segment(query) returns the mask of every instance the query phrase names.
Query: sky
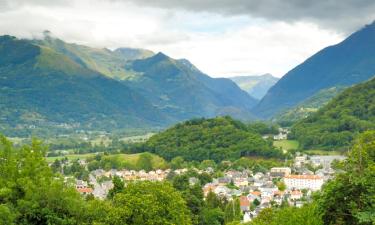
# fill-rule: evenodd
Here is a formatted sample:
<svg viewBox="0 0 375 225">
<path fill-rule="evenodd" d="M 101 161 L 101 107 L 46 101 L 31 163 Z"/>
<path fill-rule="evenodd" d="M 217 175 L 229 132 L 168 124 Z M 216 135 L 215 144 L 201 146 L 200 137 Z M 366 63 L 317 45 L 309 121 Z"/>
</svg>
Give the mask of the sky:
<svg viewBox="0 0 375 225">
<path fill-rule="evenodd" d="M 227 77 L 245 75 L 258 75 L 268 73 L 280 77 L 293 68 L 324 47 L 338 43 L 353 32 L 370 23 L 375 19 L 375 1 L 371 0 L 214 0 L 53 0 L 0 0 L 0 34 L 9 34 L 21 38 L 41 38 L 43 30 L 50 30 L 55 37 L 71 42 L 97 47 L 114 49 L 120 47 L 129 47 L 150 49 L 155 52 L 162 52 L 173 58 L 186 58 L 204 72 L 213 77 Z"/>
</svg>

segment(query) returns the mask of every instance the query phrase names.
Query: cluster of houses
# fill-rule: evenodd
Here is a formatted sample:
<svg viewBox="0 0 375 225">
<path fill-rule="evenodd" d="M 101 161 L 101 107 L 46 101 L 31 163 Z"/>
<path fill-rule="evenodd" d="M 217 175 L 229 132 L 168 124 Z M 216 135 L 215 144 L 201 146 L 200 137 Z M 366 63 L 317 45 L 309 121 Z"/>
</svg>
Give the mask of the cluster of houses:
<svg viewBox="0 0 375 225">
<path fill-rule="evenodd" d="M 330 167 L 334 160 L 344 160 L 345 156 L 313 156 L 309 157 L 305 155 L 295 157 L 295 162 L 292 168 L 288 167 L 278 167 L 272 168 L 268 173 L 258 173 L 252 174 L 251 171 L 227 171 L 224 176 L 214 179 L 213 182 L 207 184 L 202 188 L 206 197 L 209 192 L 213 192 L 217 195 L 225 198 L 231 200 L 235 197 L 239 198 L 241 209 L 244 215 L 243 222 L 251 221 L 262 209 L 276 205 L 287 204 L 299 207 L 310 200 L 312 192 L 320 190 L 322 186 L 327 180 L 331 179 L 333 175 L 336 171 Z M 314 172 L 307 169 L 305 165 L 312 165 L 319 169 Z M 281 182 L 284 187 L 279 187 Z"/>
<path fill-rule="evenodd" d="M 76 190 L 84 195 L 92 194 L 95 198 L 105 199 L 109 191 L 109 190 L 113 188 L 113 184 L 111 179 L 115 176 L 119 177 L 125 181 L 161 181 L 165 180 L 167 176 L 171 171 L 171 169 L 163 170 L 158 170 L 146 172 L 145 170 L 136 171 L 134 170 L 118 170 L 114 169 L 107 171 L 101 169 L 97 169 L 90 173 L 88 182 L 81 180 L 76 181 Z M 184 173 L 188 171 L 187 169 L 178 169 L 172 171 L 178 175 Z M 198 172 L 203 172 L 202 170 Z"/>
<path fill-rule="evenodd" d="M 252 171 L 246 170 L 239 171 L 235 170 L 229 170 L 224 173 L 224 176 L 215 178 L 212 182 L 205 184 L 203 188 L 204 196 L 207 196 L 210 191 L 217 195 L 230 201 L 234 198 L 239 198 L 241 209 L 244 215 L 244 223 L 253 219 L 262 209 L 276 205 L 287 204 L 299 207 L 309 200 L 312 192 L 320 190 L 325 181 L 330 180 L 336 171 L 330 166 L 334 160 L 342 160 L 346 158 L 342 156 L 316 156 L 298 155 L 295 159 L 292 167 L 276 167 L 265 173 L 252 173 Z M 76 189 L 84 195 L 91 194 L 97 198 L 104 199 L 113 187 L 111 177 L 117 176 L 121 178 L 125 181 L 161 181 L 165 180 L 172 169 L 151 171 L 147 172 L 143 170 L 139 171 L 131 170 L 112 170 L 106 171 L 98 168 L 90 173 L 88 182 L 80 180 L 76 180 Z M 182 174 L 188 171 L 188 169 L 177 169 L 172 172 L 176 174 Z M 314 172 L 307 169 L 307 165 L 312 165 L 318 169 Z M 209 167 L 206 171 L 197 170 L 198 173 L 206 172 L 211 173 L 215 172 Z M 189 181 L 192 185 L 199 180 L 193 177 Z"/>
</svg>

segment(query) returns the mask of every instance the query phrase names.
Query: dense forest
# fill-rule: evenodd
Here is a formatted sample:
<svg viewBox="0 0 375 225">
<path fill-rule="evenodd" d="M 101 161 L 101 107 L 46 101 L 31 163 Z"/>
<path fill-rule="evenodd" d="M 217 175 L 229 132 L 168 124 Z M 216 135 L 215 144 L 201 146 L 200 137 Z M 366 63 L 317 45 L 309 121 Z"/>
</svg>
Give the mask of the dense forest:
<svg viewBox="0 0 375 225">
<path fill-rule="evenodd" d="M 282 156 L 281 151 L 272 147 L 272 140 L 264 140 L 261 135 L 263 133 L 273 133 L 277 132 L 277 128 L 271 125 L 268 126 L 264 124 L 258 123 L 247 125 L 241 122 L 228 117 L 218 117 L 211 119 L 195 119 L 180 123 L 165 131 L 153 136 L 144 144 L 140 147 L 144 151 L 148 151 L 159 155 L 168 160 L 170 160 L 175 157 L 180 156 L 189 161 L 200 161 L 208 159 L 219 162 L 225 159 L 238 159 L 243 156 L 249 156 L 272 157 L 276 158 Z"/>
<path fill-rule="evenodd" d="M 347 148 L 357 134 L 367 130 L 375 129 L 375 78 L 367 82 L 355 86 L 346 90 L 335 98 L 325 106 L 305 119 L 302 120 L 296 123 L 292 128 L 291 138 L 296 138 L 300 143 L 302 148 L 308 149 L 313 148 L 340 149 Z"/>
</svg>

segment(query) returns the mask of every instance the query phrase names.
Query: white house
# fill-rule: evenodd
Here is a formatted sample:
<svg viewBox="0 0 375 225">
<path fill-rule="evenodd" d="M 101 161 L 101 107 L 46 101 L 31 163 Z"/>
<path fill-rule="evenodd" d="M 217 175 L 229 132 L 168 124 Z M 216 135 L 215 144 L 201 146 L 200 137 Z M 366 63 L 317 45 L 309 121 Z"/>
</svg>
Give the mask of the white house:
<svg viewBox="0 0 375 225">
<path fill-rule="evenodd" d="M 323 183 L 324 182 L 322 177 L 315 175 L 289 175 L 285 177 L 284 178 L 284 182 L 286 185 L 288 189 L 309 189 L 313 191 L 315 191 L 320 190 Z"/>
</svg>

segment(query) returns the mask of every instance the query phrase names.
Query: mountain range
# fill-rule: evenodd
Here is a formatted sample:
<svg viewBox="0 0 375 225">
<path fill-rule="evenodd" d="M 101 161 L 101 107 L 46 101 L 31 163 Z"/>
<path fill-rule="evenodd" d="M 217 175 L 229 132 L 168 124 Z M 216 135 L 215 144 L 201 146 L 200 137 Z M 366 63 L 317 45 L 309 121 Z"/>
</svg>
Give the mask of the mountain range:
<svg viewBox="0 0 375 225">
<path fill-rule="evenodd" d="M 375 75 L 375 22 L 354 33 L 340 43 L 323 49 L 309 58 L 304 62 L 293 69 L 283 76 L 267 93 L 253 110 L 256 115 L 263 118 L 270 118 L 284 110 L 291 108 L 299 104 L 318 93 L 322 90 L 340 86 L 347 87 L 367 80 Z"/>
<path fill-rule="evenodd" d="M 244 119 L 253 119 L 250 109 L 258 102 L 239 88 L 235 83 L 228 79 L 214 79 L 204 74 L 186 60 L 175 60 L 161 53 L 155 54 L 149 50 L 122 48 L 114 50 L 93 48 L 81 45 L 67 43 L 63 41 L 52 37 L 48 32 L 43 40 L 26 40 L 4 35 L 0 37 L 0 96 L 2 100 L 0 104 L 0 130 L 25 135 L 44 127 L 99 129 L 109 130 L 127 128 L 163 127 L 181 120 L 189 119 L 193 117 L 211 117 L 219 115 L 230 115 Z"/>
<path fill-rule="evenodd" d="M 245 76 L 240 76 L 232 77 L 228 78 L 230 79 L 236 83 L 240 88 L 247 92 L 248 92 L 248 94 L 254 98 L 259 100 L 262 99 L 267 92 L 279 79 L 280 78 L 275 77 L 270 74 L 263 74 L 265 75 Z"/>
</svg>

